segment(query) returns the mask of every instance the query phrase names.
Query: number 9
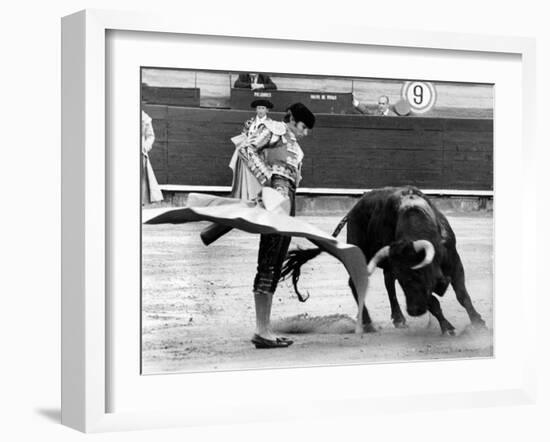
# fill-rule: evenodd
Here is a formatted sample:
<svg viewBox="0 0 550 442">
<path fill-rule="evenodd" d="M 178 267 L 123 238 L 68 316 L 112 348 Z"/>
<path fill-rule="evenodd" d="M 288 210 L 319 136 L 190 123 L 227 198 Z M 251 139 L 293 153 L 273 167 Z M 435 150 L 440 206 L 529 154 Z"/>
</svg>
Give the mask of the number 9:
<svg viewBox="0 0 550 442">
<path fill-rule="evenodd" d="M 423 100 L 423 95 L 424 91 L 422 86 L 420 85 L 415 85 L 413 89 L 414 100 L 415 104 L 420 105 L 422 104 Z"/>
</svg>

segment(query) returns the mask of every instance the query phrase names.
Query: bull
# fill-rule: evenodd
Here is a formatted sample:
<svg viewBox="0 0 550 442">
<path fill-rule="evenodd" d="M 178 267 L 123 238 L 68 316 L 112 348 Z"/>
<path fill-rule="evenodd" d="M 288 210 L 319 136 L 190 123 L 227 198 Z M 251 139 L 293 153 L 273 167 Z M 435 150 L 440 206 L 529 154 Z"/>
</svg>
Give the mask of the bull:
<svg viewBox="0 0 550 442">
<path fill-rule="evenodd" d="M 332 236 L 336 236 L 347 223 L 347 242 L 358 246 L 365 254 L 368 275 L 372 274 L 377 267 L 382 269 L 391 309 L 391 319 L 396 328 L 406 327 L 406 321 L 396 296 L 395 283 L 396 279 L 405 294 L 407 313 L 411 316 L 419 316 L 429 312 L 438 320 L 442 334 L 455 335 L 454 326 L 444 317 L 439 301 L 434 295 L 443 296 L 451 283 L 458 301 L 465 308 L 472 324 L 477 327 L 485 327 L 485 322 L 475 309 L 465 285 L 465 275 L 463 265 L 457 251 L 455 235 L 447 219 L 419 189 L 411 186 L 382 188 L 365 193 L 338 225 Z M 303 299 L 297 287 L 301 266 L 321 253 L 319 249 L 293 250 L 287 255 L 281 276 L 282 280 L 291 275 L 296 293 Z M 361 315 L 363 330 L 367 332 L 376 331 L 367 309 L 364 305 Z M 351 280 L 348 284 L 357 303 L 359 297 Z M 359 300 L 359 308 L 364 303 Z"/>
</svg>

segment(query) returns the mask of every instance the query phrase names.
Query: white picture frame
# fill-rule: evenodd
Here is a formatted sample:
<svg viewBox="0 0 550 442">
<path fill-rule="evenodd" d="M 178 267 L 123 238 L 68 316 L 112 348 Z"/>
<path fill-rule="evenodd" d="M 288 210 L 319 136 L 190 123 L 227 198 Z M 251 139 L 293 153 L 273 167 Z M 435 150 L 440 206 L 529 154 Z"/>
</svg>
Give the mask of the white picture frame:
<svg viewBox="0 0 550 442">
<path fill-rule="evenodd" d="M 529 105 L 535 96 L 535 45 L 532 39 L 523 38 L 406 31 L 393 32 L 356 26 L 336 26 L 319 29 L 295 26 L 293 22 L 281 23 L 275 28 L 247 22 L 245 27 L 237 19 L 225 22 L 197 18 L 184 24 L 176 17 L 138 13 L 87 10 L 65 17 L 62 22 L 62 337 L 62 424 L 86 432 L 94 432 L 209 424 L 214 419 L 218 422 L 251 422 L 264 420 L 263 414 L 250 412 L 254 407 L 249 395 L 236 401 L 218 400 L 208 406 L 167 411 L 153 405 L 150 410 L 109 412 L 108 397 L 112 385 L 107 374 L 111 359 L 107 337 L 111 314 L 107 297 L 109 257 L 108 253 L 110 212 L 107 182 L 106 127 L 106 36 L 108 31 L 142 32 L 229 37 L 247 39 L 267 39 L 274 42 L 304 41 L 322 44 L 359 45 L 400 48 L 516 55 L 521 58 L 522 89 L 521 130 L 521 149 L 522 171 L 529 171 L 534 161 L 534 108 Z M 308 409 L 299 409 L 307 416 L 330 416 L 404 410 L 413 402 L 416 410 L 423 409 L 497 405 L 505 403 L 533 403 L 535 395 L 534 339 L 530 339 L 518 354 L 520 369 L 507 385 L 491 389 L 478 389 L 463 393 L 431 392 L 406 396 L 394 390 L 378 397 L 375 404 L 367 397 L 332 393 L 331 397 L 310 399 Z M 521 230 L 517 248 L 525 275 L 528 257 L 536 255 L 534 233 L 536 193 L 526 190 L 536 188 L 534 174 L 524 173 L 523 184 L 517 191 L 523 206 L 519 222 Z M 517 283 L 521 293 L 517 309 L 527 311 L 527 305 L 536 303 L 534 280 L 521 277 Z M 266 405 L 271 419 L 285 419 L 296 415 L 298 410 Z M 270 372 L 233 374 L 243 382 L 248 378 L 264 382 Z M 521 336 L 534 336 L 536 324 L 532 321 L 522 323 Z M 307 369 L 287 370 L 281 377 L 288 377 L 291 371 L 307 377 Z M 198 380 L 206 375 L 187 374 Z M 502 253 L 497 242 L 495 254 Z M 353 376 L 362 376 L 355 367 Z M 234 410 L 225 411 L 229 402 Z"/>
</svg>

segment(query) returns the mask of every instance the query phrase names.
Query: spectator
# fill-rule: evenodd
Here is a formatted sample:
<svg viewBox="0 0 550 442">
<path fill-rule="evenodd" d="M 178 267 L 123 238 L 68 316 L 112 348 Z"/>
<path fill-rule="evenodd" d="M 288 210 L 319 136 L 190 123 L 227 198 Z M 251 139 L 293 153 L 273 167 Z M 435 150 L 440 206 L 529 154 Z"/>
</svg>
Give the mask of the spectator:
<svg viewBox="0 0 550 442">
<path fill-rule="evenodd" d="M 254 90 L 276 90 L 277 88 L 275 84 L 268 75 L 260 73 L 241 73 L 238 77 L 234 84 L 234 88 L 246 88 Z"/>
<path fill-rule="evenodd" d="M 383 95 L 379 97 L 378 102 L 377 111 L 377 115 L 384 116 L 395 115 L 395 114 L 390 108 L 390 101 L 388 97 L 389 96 Z"/>
<path fill-rule="evenodd" d="M 361 114 L 380 116 L 396 116 L 395 112 L 391 109 L 389 97 L 385 95 L 380 96 L 378 100 L 377 109 L 374 111 L 370 111 L 366 105 L 358 101 L 353 94 L 353 101 L 352 101 L 354 108 L 358 110 Z"/>
</svg>

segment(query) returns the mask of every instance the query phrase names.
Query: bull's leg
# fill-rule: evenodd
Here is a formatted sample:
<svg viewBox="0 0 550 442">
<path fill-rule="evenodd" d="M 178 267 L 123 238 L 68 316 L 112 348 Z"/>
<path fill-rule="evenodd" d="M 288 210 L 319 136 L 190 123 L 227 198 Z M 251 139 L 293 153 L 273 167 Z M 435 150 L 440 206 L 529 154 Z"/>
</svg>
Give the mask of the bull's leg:
<svg viewBox="0 0 550 442">
<path fill-rule="evenodd" d="M 454 327 L 443 315 L 440 304 L 438 300 L 434 295 L 430 295 L 428 302 L 428 309 L 431 314 L 438 320 L 443 335 L 455 335 Z"/>
<path fill-rule="evenodd" d="M 451 283 L 456 295 L 458 301 L 466 310 L 473 326 L 486 327 L 486 325 L 480 314 L 476 311 L 473 305 L 469 294 L 465 286 L 465 279 L 464 268 L 457 252 L 455 260 L 456 264 L 453 275 L 451 277 Z"/>
<path fill-rule="evenodd" d="M 395 287 L 395 279 L 393 276 L 391 269 L 384 269 L 384 281 L 385 285 L 388 295 L 390 303 L 391 309 L 391 318 L 393 323 L 396 328 L 406 328 L 406 320 L 400 308 L 399 303 L 397 299 Z"/>
<path fill-rule="evenodd" d="M 362 312 L 362 317 L 363 331 L 369 333 L 378 331 L 373 324 L 367 309 L 364 305 Z M 357 292 L 351 278 L 347 281 L 350 287 L 354 298 L 357 304 L 358 302 L 358 297 Z"/>
</svg>

